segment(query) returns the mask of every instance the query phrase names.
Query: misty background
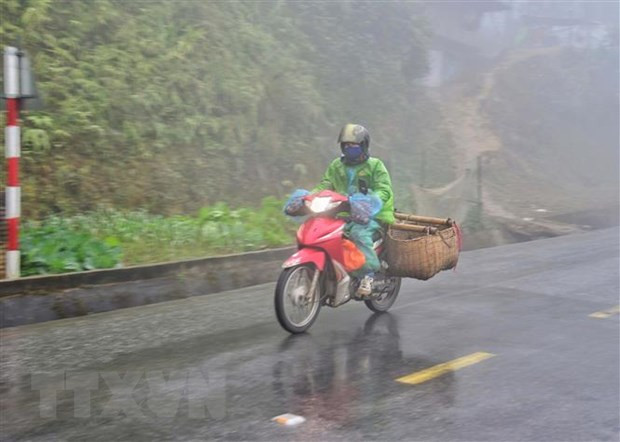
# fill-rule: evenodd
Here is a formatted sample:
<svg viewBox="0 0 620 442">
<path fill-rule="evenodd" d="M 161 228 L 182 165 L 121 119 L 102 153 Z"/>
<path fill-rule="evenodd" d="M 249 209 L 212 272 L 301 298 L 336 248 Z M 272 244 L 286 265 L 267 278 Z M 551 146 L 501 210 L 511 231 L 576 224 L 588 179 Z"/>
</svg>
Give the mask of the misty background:
<svg viewBox="0 0 620 442">
<path fill-rule="evenodd" d="M 22 113 L 22 205 L 24 218 L 39 219 L 52 213 L 74 214 L 106 207 L 133 210 L 139 208 L 163 215 L 190 213 L 219 201 L 253 208 L 265 195 L 283 198 L 295 188 L 315 186 L 330 161 L 340 153 L 335 141 L 340 127 L 349 121 L 365 125 L 371 133 L 371 154 L 384 160 L 392 175 L 398 209 L 433 216 L 450 216 L 462 222 L 472 238 L 496 244 L 525 237 L 546 236 L 594 227 L 618 219 L 618 3 L 600 1 L 337 2 L 69 1 L 34 0 L 1 0 L 0 38 L 3 45 L 20 43 L 32 60 L 45 108 Z"/>
</svg>

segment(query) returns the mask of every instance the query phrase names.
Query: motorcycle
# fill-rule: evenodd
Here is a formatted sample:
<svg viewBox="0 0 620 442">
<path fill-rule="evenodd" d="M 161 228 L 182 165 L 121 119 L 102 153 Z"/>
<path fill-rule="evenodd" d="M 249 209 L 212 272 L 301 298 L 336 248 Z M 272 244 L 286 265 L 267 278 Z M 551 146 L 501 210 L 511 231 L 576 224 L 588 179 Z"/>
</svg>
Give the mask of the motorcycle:
<svg viewBox="0 0 620 442">
<path fill-rule="evenodd" d="M 356 295 L 361 280 L 349 274 L 345 268 L 343 243 L 345 226 L 349 217 L 340 215 L 350 209 L 348 197 L 329 190 L 325 190 L 318 193 L 303 196 L 303 205 L 295 215 L 309 215 L 308 219 L 300 226 L 296 235 L 298 250 L 282 264 L 283 269 L 277 281 L 274 300 L 277 319 L 283 328 L 293 334 L 305 332 L 315 321 L 322 306 L 336 308 L 351 300 L 363 301 L 372 312 L 386 312 L 394 303 L 401 287 L 401 278 L 389 276 L 387 272 L 387 265 L 383 259 L 385 251 L 383 234 L 374 239 L 373 247 L 381 263 L 381 269 L 375 273 L 371 294 L 363 297 Z"/>
</svg>

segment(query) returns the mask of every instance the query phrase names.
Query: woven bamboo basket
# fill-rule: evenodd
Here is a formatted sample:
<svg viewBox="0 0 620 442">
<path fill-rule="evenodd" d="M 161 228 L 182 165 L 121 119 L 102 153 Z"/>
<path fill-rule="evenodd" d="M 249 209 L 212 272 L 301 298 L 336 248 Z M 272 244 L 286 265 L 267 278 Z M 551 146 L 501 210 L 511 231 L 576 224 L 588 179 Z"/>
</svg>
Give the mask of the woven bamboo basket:
<svg viewBox="0 0 620 442">
<path fill-rule="evenodd" d="M 397 214 L 398 222 L 389 227 L 386 241 L 388 272 L 391 276 L 409 277 L 422 280 L 427 280 L 439 272 L 453 268 L 457 265 L 460 249 L 460 231 L 455 222 L 449 219 L 441 219 L 402 214 Z"/>
</svg>

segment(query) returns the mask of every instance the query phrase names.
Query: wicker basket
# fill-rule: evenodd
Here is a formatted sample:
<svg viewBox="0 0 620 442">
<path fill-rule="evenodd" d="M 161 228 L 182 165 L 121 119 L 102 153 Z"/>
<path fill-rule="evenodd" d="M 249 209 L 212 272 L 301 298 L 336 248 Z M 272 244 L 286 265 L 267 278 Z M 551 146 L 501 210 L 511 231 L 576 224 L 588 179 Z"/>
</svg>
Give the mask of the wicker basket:
<svg viewBox="0 0 620 442">
<path fill-rule="evenodd" d="M 456 223 L 449 221 L 443 225 L 435 225 L 430 229 L 421 232 L 401 229 L 397 223 L 389 228 L 386 242 L 387 254 L 388 273 L 393 276 L 409 277 L 422 280 L 426 280 L 443 270 L 454 268 L 458 261 L 460 246 L 460 233 Z M 424 226 L 422 222 L 413 225 Z M 430 233 L 431 229 L 435 233 Z"/>
</svg>

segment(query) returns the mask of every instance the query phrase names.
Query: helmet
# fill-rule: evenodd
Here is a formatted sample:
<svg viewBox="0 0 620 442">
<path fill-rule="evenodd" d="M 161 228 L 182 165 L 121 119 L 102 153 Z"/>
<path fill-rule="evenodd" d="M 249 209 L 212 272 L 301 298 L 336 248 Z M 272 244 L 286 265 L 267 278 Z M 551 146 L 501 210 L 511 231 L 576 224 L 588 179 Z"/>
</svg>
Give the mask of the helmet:
<svg viewBox="0 0 620 442">
<path fill-rule="evenodd" d="M 338 143 L 342 150 L 342 143 L 353 143 L 360 144 L 363 150 L 364 154 L 368 154 L 369 147 L 370 141 L 370 136 L 368 130 L 364 127 L 360 125 L 356 124 L 346 124 L 340 132 L 338 139 Z"/>
</svg>

